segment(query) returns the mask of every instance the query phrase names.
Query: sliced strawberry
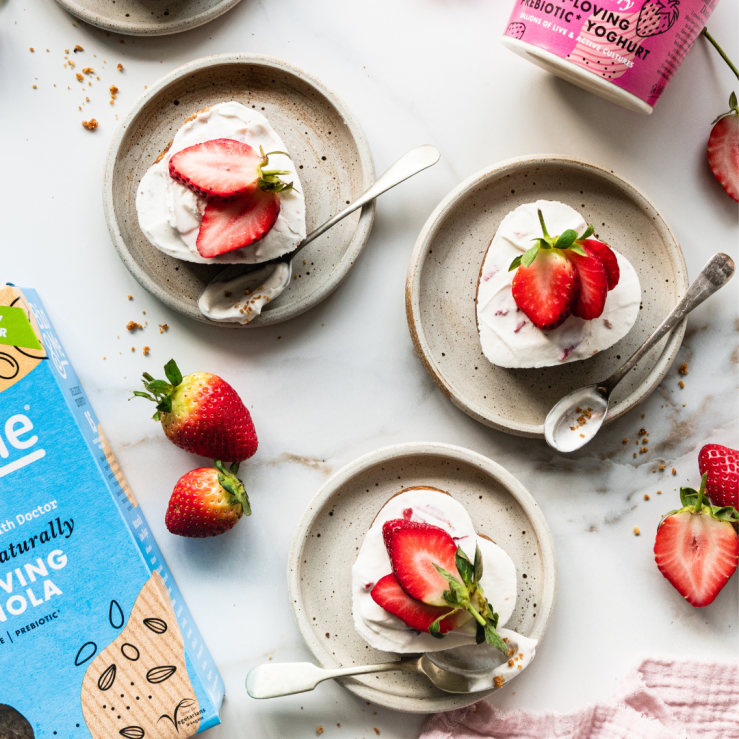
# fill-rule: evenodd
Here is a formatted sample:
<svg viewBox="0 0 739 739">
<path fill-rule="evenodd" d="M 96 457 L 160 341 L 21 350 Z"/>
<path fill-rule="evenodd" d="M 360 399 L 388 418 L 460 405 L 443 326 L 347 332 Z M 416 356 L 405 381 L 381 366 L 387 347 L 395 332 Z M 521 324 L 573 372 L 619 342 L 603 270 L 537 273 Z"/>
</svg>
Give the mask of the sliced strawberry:
<svg viewBox="0 0 739 739">
<path fill-rule="evenodd" d="M 174 179 L 206 199 L 233 200 L 253 190 L 257 187 L 262 156 L 249 145 L 235 140 L 222 138 L 211 140 L 184 149 L 172 156 L 169 163 L 169 174 Z"/>
<path fill-rule="evenodd" d="M 729 196 L 739 202 L 739 112 L 736 107 L 736 100 L 734 96 L 732 111 L 716 122 L 711 131 L 708 142 L 708 161 L 712 172 Z"/>
<path fill-rule="evenodd" d="M 247 246 L 264 237 L 274 225 L 280 212 L 280 200 L 278 194 L 257 188 L 251 192 L 235 201 L 212 201 L 207 204 L 201 224 L 196 243 L 197 251 L 204 257 L 214 257 Z"/>
<path fill-rule="evenodd" d="M 654 550 L 655 558 L 659 570 L 690 604 L 696 607 L 702 607 L 711 603 L 735 571 L 739 560 L 739 538 L 731 522 L 739 520 L 739 512 L 733 509 L 717 509 L 703 503 L 706 479 L 705 474 L 699 492 L 686 488 L 681 488 L 681 498 L 684 507 L 667 515 L 662 521 L 658 529 Z"/>
<path fill-rule="evenodd" d="M 612 290 L 618 283 L 620 278 L 620 270 L 617 258 L 611 247 L 604 242 L 596 239 L 588 239 L 577 242 L 583 246 L 588 253 L 592 252 L 602 261 L 605 268 L 608 284 L 608 291 Z"/>
<path fill-rule="evenodd" d="M 449 589 L 449 584 L 437 571 L 433 565 L 441 567 L 461 581 L 455 562 L 457 546 L 449 534 L 442 529 L 432 525 L 400 519 L 386 521 L 383 527 L 383 536 L 394 574 L 403 590 L 412 597 L 426 604 L 436 606 L 445 606 L 444 591 Z"/>
<path fill-rule="evenodd" d="M 408 626 L 418 631 L 428 632 L 431 624 L 446 613 L 451 613 L 452 609 L 448 607 L 438 607 L 425 604 L 411 597 L 403 590 L 394 574 L 389 574 L 379 580 L 371 592 L 371 596 L 375 602 L 387 611 L 399 618 Z M 443 619 L 440 623 L 440 633 L 444 634 L 457 628 L 472 618 L 469 612 L 460 610 L 453 615 Z"/>
<path fill-rule="evenodd" d="M 699 454 L 699 467 L 701 475 L 707 474 L 706 493 L 713 504 L 720 507 L 727 506 L 739 507 L 739 451 L 716 444 L 704 445 Z"/>
<path fill-rule="evenodd" d="M 593 250 L 583 243 L 582 245 L 588 256 L 583 256 L 571 250 L 567 250 L 567 255 L 576 267 L 580 280 L 580 292 L 577 302 L 573 305 L 572 314 L 586 320 L 591 320 L 599 317 L 602 313 L 605 305 L 608 289 L 608 281 L 606 269 L 603 263 Z"/>
<path fill-rule="evenodd" d="M 552 330 L 562 324 L 569 316 L 573 306 L 577 301 L 580 291 L 580 278 L 574 266 L 560 249 L 541 249 L 529 266 L 519 265 L 512 284 L 512 294 L 517 305 L 536 327 L 544 331 Z"/>
</svg>

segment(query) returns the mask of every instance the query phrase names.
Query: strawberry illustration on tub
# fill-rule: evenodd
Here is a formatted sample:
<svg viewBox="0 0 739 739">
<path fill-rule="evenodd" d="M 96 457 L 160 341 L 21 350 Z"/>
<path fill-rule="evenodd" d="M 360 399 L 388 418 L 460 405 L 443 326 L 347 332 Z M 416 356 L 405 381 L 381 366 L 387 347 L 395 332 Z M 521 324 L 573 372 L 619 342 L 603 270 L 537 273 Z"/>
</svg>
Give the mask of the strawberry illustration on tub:
<svg viewBox="0 0 739 739">
<path fill-rule="evenodd" d="M 717 4 L 719 0 L 517 0 L 502 40 L 507 47 L 545 69 L 566 80 L 630 109 L 649 114 L 660 97 Z"/>
</svg>

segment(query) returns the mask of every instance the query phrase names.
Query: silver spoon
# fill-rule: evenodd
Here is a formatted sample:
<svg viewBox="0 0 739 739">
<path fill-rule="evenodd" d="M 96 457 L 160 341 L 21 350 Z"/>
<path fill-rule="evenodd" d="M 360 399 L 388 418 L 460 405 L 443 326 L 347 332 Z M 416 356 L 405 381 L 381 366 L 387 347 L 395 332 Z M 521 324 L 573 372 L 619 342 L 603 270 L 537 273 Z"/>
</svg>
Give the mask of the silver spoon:
<svg viewBox="0 0 739 739">
<path fill-rule="evenodd" d="M 611 393 L 618 384 L 635 366 L 643 356 L 694 309 L 728 282 L 734 274 L 735 268 L 734 262 L 727 254 L 717 253 L 710 259 L 688 289 L 685 295 L 646 341 L 619 369 L 603 382 L 577 389 L 560 400 L 549 412 L 545 421 L 545 439 L 550 446 L 561 452 L 572 452 L 587 444 L 597 433 L 606 418 Z M 587 420 L 583 425 L 577 422 L 584 414 Z"/>
<path fill-rule="evenodd" d="M 432 145 L 423 145 L 413 149 L 400 158 L 361 195 L 343 210 L 310 233 L 290 252 L 272 260 L 252 265 L 230 265 L 211 280 L 200 295 L 198 305 L 201 312 L 211 320 L 246 323 L 259 315 L 264 304 L 277 298 L 288 287 L 292 273 L 291 262 L 303 248 L 353 212 L 367 204 L 388 190 L 438 162 L 440 158 L 440 151 Z M 236 309 L 237 301 L 230 296 L 238 296 L 244 305 Z M 245 291 L 248 291 L 249 301 L 244 300 Z M 245 309 L 246 301 L 250 310 Z"/>
<path fill-rule="evenodd" d="M 505 656 L 487 644 L 466 646 L 443 651 L 404 656 L 400 661 L 382 664 L 329 669 L 321 668 L 311 663 L 289 663 L 260 665 L 249 671 L 246 680 L 246 690 L 252 698 L 263 699 L 290 695 L 313 690 L 320 683 L 328 679 L 392 671 L 423 674 L 439 689 L 452 693 L 472 693 L 499 687 L 520 673 L 517 665 L 510 667 Z M 523 668 L 530 662 L 536 642 L 510 631 L 518 641 L 511 640 L 511 654 L 520 649 L 526 649 L 530 654 L 524 662 L 519 663 Z"/>
</svg>

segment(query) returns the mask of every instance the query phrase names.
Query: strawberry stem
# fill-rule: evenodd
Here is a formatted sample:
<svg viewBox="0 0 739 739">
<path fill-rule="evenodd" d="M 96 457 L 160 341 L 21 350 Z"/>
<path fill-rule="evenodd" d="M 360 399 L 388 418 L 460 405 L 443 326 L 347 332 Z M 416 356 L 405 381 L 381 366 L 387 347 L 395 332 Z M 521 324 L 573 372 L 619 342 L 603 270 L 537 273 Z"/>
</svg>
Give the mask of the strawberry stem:
<svg viewBox="0 0 739 739">
<path fill-rule="evenodd" d="M 693 513 L 698 513 L 702 510 L 703 501 L 707 479 L 707 473 L 702 476 L 701 484 L 699 489 L 696 504 Z"/>
<path fill-rule="evenodd" d="M 739 78 L 739 71 L 735 65 L 734 65 L 720 46 L 708 31 L 705 26 L 701 32 L 714 47 L 730 68 L 734 73 L 738 80 Z"/>
<path fill-rule="evenodd" d="M 473 616 L 478 623 L 484 627 L 486 624 L 485 620 L 472 605 L 468 605 L 468 610 Z"/>
</svg>

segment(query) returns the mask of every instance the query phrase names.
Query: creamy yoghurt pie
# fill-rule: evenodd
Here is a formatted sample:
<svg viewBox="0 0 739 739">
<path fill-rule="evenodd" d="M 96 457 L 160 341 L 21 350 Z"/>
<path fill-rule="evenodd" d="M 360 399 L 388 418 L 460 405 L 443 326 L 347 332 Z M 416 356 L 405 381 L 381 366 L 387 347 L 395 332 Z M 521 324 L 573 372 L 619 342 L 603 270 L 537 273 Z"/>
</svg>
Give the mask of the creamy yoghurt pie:
<svg viewBox="0 0 739 739">
<path fill-rule="evenodd" d="M 262 114 L 231 100 L 200 111 L 184 123 L 169 146 L 145 174 L 138 187 L 136 203 L 140 227 L 148 240 L 161 251 L 177 259 L 200 263 L 258 263 L 270 260 L 292 251 L 306 235 L 304 195 L 293 163 L 282 140 Z"/>
<path fill-rule="evenodd" d="M 358 632 L 372 648 L 404 654 L 431 652 L 485 643 L 501 651 L 507 658 L 495 671 L 497 685 L 527 666 L 534 657 L 537 642 L 504 628 L 515 608 L 517 592 L 516 568 L 510 556 L 489 538 L 477 534 L 469 515 L 463 506 L 447 493 L 431 487 L 415 487 L 399 492 L 384 505 L 368 530 L 352 569 L 353 619 Z"/>
<path fill-rule="evenodd" d="M 542 200 L 519 206 L 504 218 L 488 248 L 480 272 L 476 301 L 477 323 L 483 353 L 492 364 L 508 368 L 530 368 L 550 366 L 588 358 L 613 345 L 627 334 L 636 321 L 641 301 L 641 288 L 635 269 L 625 257 L 598 239 L 592 238 L 593 230 L 576 210 L 560 202 Z"/>
</svg>

